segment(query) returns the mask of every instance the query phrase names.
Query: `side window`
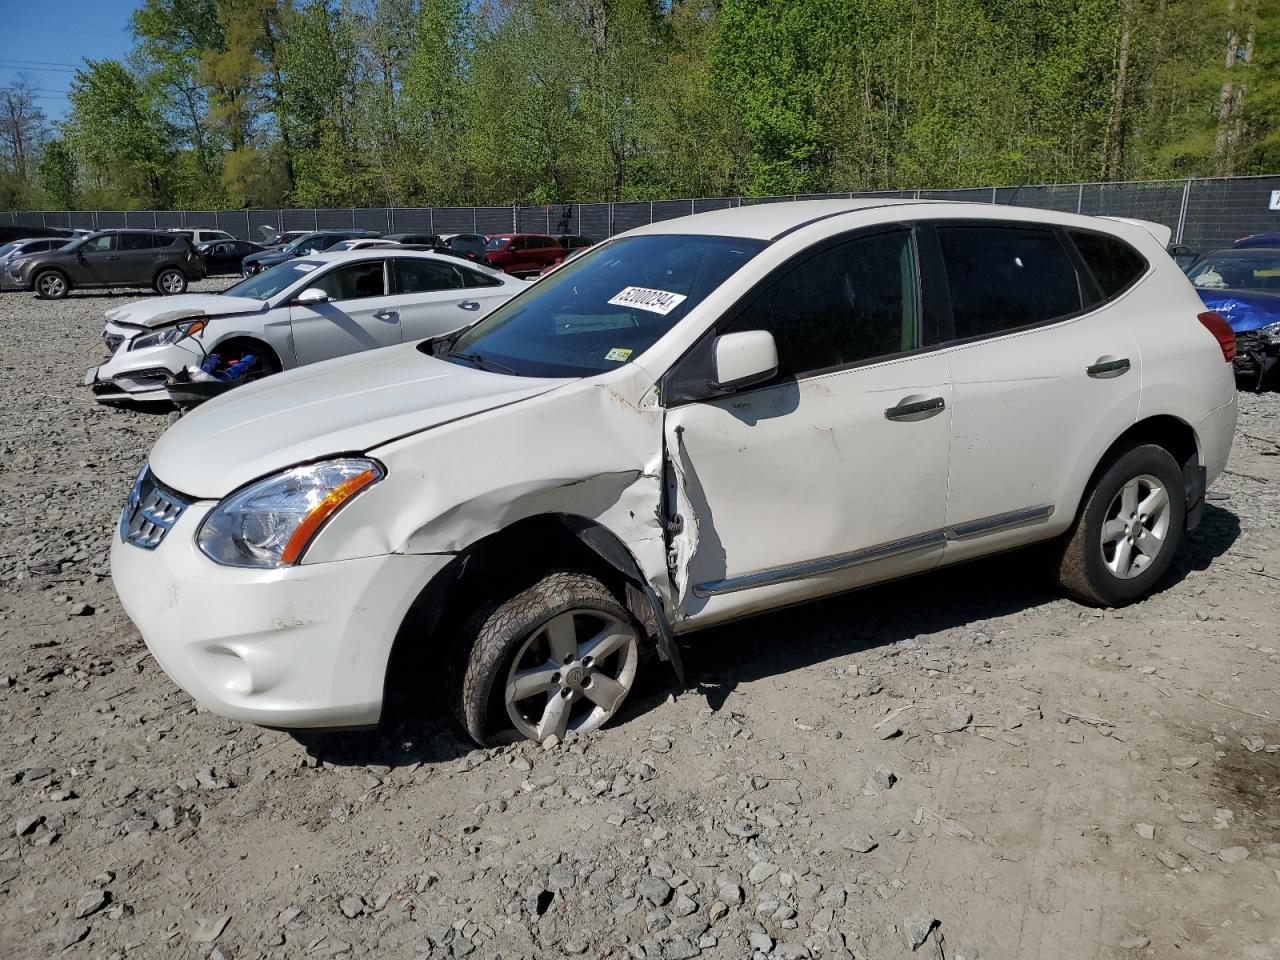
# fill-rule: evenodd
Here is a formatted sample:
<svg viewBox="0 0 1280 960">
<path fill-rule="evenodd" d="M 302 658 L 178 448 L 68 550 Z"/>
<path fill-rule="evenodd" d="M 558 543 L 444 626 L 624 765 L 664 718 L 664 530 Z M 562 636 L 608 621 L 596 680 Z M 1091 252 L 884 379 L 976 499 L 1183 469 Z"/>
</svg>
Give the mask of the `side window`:
<svg viewBox="0 0 1280 960">
<path fill-rule="evenodd" d="M 308 288 L 315 287 L 325 291 L 334 301 L 341 301 L 383 296 L 385 292 L 383 261 L 373 260 L 341 267 L 330 272 L 307 284 Z"/>
<path fill-rule="evenodd" d="M 1118 239 L 1104 234 L 1076 231 L 1070 231 L 1069 234 L 1107 299 L 1112 299 L 1126 289 L 1146 271 L 1148 264 L 1145 258 L 1130 245 Z"/>
<path fill-rule="evenodd" d="M 778 348 L 780 374 L 797 376 L 912 350 L 919 345 L 915 254 L 909 230 L 899 229 L 857 237 L 842 242 L 806 259 L 767 289 L 730 323 L 729 331 L 768 330 L 773 334 Z"/>
<path fill-rule="evenodd" d="M 954 327 L 953 338 L 959 340 L 993 334 L 1062 317 L 1081 311 L 1084 302 L 1081 280 L 1066 250 L 1053 229 L 1013 226 L 941 226 L 937 229 L 950 295 Z"/>
<path fill-rule="evenodd" d="M 483 274 L 477 271 L 463 268 L 456 268 L 462 275 L 467 288 L 487 287 L 502 286 L 502 281 L 498 278 Z"/>
<path fill-rule="evenodd" d="M 147 234 L 123 234 L 120 238 L 119 250 L 128 251 L 135 251 L 150 250 L 155 248 L 155 238 Z"/>
<path fill-rule="evenodd" d="M 107 234 L 90 239 L 84 245 L 82 249 L 87 252 L 105 252 L 113 249 L 117 235 L 112 234 Z"/>
<path fill-rule="evenodd" d="M 392 261 L 396 275 L 397 291 L 401 294 L 407 294 L 458 289 L 463 288 L 463 279 L 460 271 L 450 265 L 429 260 L 407 259 L 397 259 Z"/>
</svg>

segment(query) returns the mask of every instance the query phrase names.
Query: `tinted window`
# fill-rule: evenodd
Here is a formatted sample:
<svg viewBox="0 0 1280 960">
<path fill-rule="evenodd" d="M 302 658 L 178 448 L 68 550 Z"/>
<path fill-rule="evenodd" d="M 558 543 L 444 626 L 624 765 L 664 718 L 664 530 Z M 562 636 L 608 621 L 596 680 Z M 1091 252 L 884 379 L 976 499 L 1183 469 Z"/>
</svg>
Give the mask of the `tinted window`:
<svg viewBox="0 0 1280 960">
<path fill-rule="evenodd" d="M 404 294 L 457 289 L 464 287 L 464 279 L 461 271 L 451 265 L 429 260 L 398 259 L 393 261 L 399 292 Z"/>
<path fill-rule="evenodd" d="M 1070 235 L 1106 298 L 1111 299 L 1127 288 L 1147 270 L 1147 263 L 1144 257 L 1125 242 L 1103 234 L 1071 231 Z"/>
<path fill-rule="evenodd" d="M 780 374 L 796 376 L 902 352 L 918 347 L 915 260 L 909 230 L 897 230 L 849 239 L 812 256 L 778 280 L 732 321 L 731 331 L 768 330 L 773 334 L 778 349 Z"/>
<path fill-rule="evenodd" d="M 953 315 L 955 340 L 987 335 L 1074 314 L 1082 309 L 1083 301 L 1080 277 L 1056 233 L 1049 229 L 997 226 L 940 226 L 937 230 L 945 265 Z"/>
<path fill-rule="evenodd" d="M 455 342 L 439 341 L 437 346 L 463 356 L 458 361 L 500 367 L 528 376 L 588 376 L 623 365 L 642 353 L 764 247 L 765 241 L 697 235 L 645 235 L 630 237 L 593 248 L 541 280 L 462 333 Z"/>
<path fill-rule="evenodd" d="M 457 268 L 464 278 L 465 286 L 469 288 L 501 286 L 502 281 L 495 277 L 480 273 L 480 272 L 463 268 Z"/>
<path fill-rule="evenodd" d="M 308 288 L 315 287 L 324 291 L 335 301 L 352 300 L 385 295 L 383 261 L 373 260 L 341 267 L 323 275 L 307 285 Z"/>
<path fill-rule="evenodd" d="M 133 251 L 150 250 L 156 247 L 158 239 L 146 234 L 122 234 L 120 238 L 119 249 L 126 251 Z"/>
<path fill-rule="evenodd" d="M 116 236 L 111 234 L 89 237 L 83 244 L 80 249 L 89 252 L 100 252 L 109 251 L 113 249 Z"/>
</svg>

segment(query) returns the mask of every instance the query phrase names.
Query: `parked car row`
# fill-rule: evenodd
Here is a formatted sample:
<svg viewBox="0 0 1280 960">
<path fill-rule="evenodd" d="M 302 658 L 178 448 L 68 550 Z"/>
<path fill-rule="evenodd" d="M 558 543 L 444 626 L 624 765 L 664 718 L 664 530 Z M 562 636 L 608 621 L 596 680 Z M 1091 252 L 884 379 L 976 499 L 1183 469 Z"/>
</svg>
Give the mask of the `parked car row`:
<svg viewBox="0 0 1280 960">
<path fill-rule="evenodd" d="M 460 724 L 481 745 L 591 731 L 618 715 L 651 647 L 682 676 L 677 638 L 732 619 L 1041 542 L 1064 592 L 1090 605 L 1123 606 L 1156 589 L 1227 460 L 1235 427 L 1234 336 L 1165 252 L 1170 230 L 1153 224 L 992 205 L 901 200 L 782 202 L 717 211 L 641 227 L 577 255 L 533 284 L 445 253 L 381 247 L 297 257 L 247 279 L 223 295 L 146 301 L 111 312 L 106 334 L 114 356 L 86 378 L 100 394 L 136 395 L 151 375 L 220 351 L 285 371 L 206 402 L 160 438 L 131 488 L 110 553 L 114 586 L 161 667 L 198 702 L 221 715 L 274 727 L 350 727 L 378 723 L 388 689 L 437 677 Z M 551 237 L 502 237 L 492 249 L 523 269 Z"/>
</svg>

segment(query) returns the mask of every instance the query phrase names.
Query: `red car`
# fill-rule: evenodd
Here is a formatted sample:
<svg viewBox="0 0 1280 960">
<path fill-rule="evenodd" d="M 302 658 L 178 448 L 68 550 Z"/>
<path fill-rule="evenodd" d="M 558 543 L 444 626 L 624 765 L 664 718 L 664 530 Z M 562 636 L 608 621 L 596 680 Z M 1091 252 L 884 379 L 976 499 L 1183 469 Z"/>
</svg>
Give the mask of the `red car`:
<svg viewBox="0 0 1280 960">
<path fill-rule="evenodd" d="M 486 264 L 514 275 L 523 274 L 536 274 L 565 255 L 565 248 L 553 237 L 544 235 L 512 233 L 490 235 L 487 242 L 484 259 Z"/>
</svg>

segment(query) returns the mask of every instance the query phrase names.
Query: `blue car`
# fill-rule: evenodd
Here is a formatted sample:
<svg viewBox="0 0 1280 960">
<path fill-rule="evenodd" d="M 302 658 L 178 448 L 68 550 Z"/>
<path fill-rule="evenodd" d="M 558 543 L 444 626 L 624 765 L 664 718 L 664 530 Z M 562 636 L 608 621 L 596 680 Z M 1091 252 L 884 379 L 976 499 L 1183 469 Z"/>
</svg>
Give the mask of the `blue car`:
<svg viewBox="0 0 1280 960">
<path fill-rule="evenodd" d="M 1196 260 L 1186 271 L 1205 305 L 1225 318 L 1236 335 L 1237 353 L 1235 363 L 1236 374 L 1255 389 L 1261 389 L 1280 357 L 1280 246 L 1270 248 L 1240 247 L 1211 252 Z"/>
</svg>

